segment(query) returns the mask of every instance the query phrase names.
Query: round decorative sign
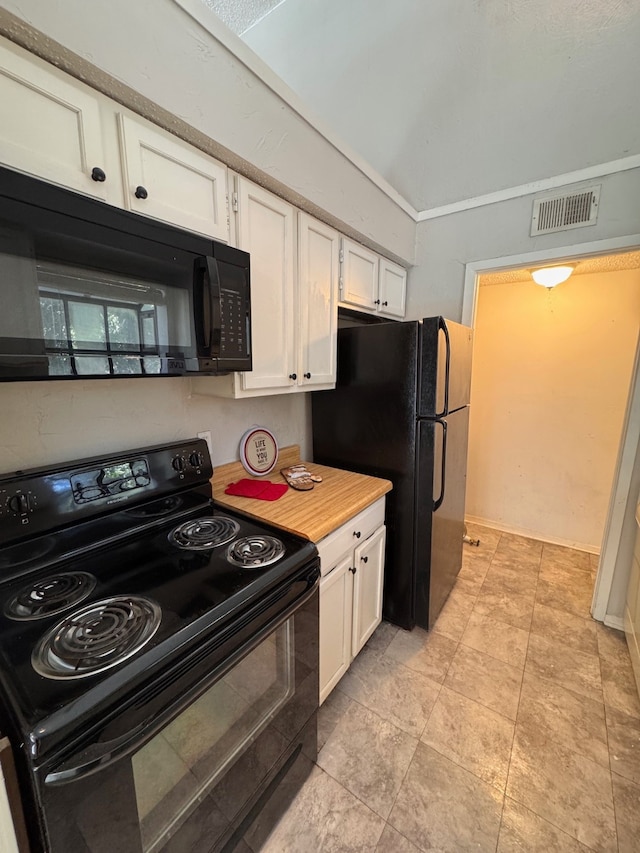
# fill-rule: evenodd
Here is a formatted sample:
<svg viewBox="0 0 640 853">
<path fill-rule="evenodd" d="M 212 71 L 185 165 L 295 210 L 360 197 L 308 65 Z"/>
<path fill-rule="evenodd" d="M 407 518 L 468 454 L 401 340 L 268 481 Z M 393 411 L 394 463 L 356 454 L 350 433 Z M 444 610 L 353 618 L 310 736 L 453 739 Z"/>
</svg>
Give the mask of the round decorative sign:
<svg viewBox="0 0 640 853">
<path fill-rule="evenodd" d="M 254 476 L 261 476 L 270 473 L 275 467 L 278 456 L 278 445 L 275 437 L 267 428 L 255 426 L 248 430 L 243 436 L 240 443 L 240 458 L 245 469 Z"/>
</svg>

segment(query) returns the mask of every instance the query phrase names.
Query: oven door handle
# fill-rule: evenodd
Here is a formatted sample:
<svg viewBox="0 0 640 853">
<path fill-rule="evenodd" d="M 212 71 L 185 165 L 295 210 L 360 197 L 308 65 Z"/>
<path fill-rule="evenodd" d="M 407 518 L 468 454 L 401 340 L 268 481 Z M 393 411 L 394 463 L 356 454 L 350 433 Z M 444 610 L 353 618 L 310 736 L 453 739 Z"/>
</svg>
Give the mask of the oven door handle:
<svg viewBox="0 0 640 853">
<path fill-rule="evenodd" d="M 139 749 L 176 716 L 174 704 L 161 714 L 153 713 L 132 729 L 120 737 L 106 742 L 89 744 L 45 776 L 45 784 L 51 786 L 73 782 L 100 771 Z M 309 600 L 316 591 L 319 577 L 319 568 L 317 564 L 306 576 L 300 577 L 287 589 L 299 584 L 303 584 L 303 589 L 276 617 L 268 622 L 252 639 L 252 648 L 275 630 Z M 211 686 L 227 671 L 228 667 L 222 673 L 216 671 L 213 678 L 207 679 L 205 684 L 199 683 L 198 696 Z M 242 646 L 231 659 L 231 666 L 244 656 L 245 650 Z M 283 590 L 281 596 L 287 595 L 287 590 Z"/>
</svg>

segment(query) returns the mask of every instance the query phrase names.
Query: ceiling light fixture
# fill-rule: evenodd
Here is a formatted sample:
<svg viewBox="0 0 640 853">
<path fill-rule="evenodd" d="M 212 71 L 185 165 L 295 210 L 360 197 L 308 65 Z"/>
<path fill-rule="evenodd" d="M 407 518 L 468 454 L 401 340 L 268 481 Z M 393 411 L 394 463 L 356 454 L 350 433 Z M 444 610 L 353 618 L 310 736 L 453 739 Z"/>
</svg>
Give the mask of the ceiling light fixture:
<svg viewBox="0 0 640 853">
<path fill-rule="evenodd" d="M 568 279 L 574 270 L 574 265 L 563 265 L 561 266 L 555 266 L 536 269 L 531 271 L 532 279 L 537 283 L 547 288 L 551 288 Z"/>
</svg>

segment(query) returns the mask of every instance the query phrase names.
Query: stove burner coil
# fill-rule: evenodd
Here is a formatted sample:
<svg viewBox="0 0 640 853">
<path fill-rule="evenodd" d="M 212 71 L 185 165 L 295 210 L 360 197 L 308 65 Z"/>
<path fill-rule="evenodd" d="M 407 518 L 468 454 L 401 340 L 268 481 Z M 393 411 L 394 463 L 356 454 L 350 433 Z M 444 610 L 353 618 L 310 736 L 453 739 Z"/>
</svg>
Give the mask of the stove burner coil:
<svg viewBox="0 0 640 853">
<path fill-rule="evenodd" d="M 187 550 L 204 550 L 225 544 L 232 540 L 238 533 L 240 526 L 235 520 L 225 516 L 216 516 L 197 519 L 182 524 L 169 533 L 169 540 L 178 547 Z"/>
<path fill-rule="evenodd" d="M 283 543 L 277 538 L 264 535 L 251 535 L 237 540 L 231 544 L 227 550 L 227 559 L 235 565 L 245 568 L 263 568 L 276 562 L 284 555 L 285 549 Z"/>
<path fill-rule="evenodd" d="M 139 651 L 155 634 L 161 622 L 161 609 L 154 601 L 141 596 L 118 596 L 95 602 L 71 614 L 44 635 L 32 655 L 32 665 L 40 675 L 53 679 L 76 679 L 99 673 L 119 664 Z"/>
<path fill-rule="evenodd" d="M 60 613 L 86 599 L 94 589 L 97 582 L 94 576 L 85 572 L 68 572 L 49 576 L 23 587 L 10 601 L 6 607 L 5 613 L 9 618 L 20 621 L 27 620 L 35 620 Z"/>
</svg>

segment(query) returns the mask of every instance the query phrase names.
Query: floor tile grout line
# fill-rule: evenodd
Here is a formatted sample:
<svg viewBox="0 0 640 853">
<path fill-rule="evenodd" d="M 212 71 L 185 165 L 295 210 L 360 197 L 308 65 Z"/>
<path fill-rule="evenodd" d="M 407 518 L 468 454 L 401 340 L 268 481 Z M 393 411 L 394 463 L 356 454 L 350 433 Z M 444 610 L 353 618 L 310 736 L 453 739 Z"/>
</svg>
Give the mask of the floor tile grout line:
<svg viewBox="0 0 640 853">
<path fill-rule="evenodd" d="M 468 696 L 445 683 L 450 672 L 452 664 L 461 647 L 469 649 L 475 652 L 484 654 L 495 660 L 509 665 L 507 661 L 497 658 L 489 652 L 476 649 L 463 642 L 464 633 L 468 628 L 469 622 L 480 597 L 483 584 L 487 574 L 493 563 L 504 534 L 500 533 L 496 546 L 489 558 L 489 568 L 486 568 L 486 562 L 482 561 L 483 581 L 475 593 L 464 590 L 466 600 L 467 598 L 473 602 L 469 614 L 464 622 L 462 633 L 456 638 L 446 634 L 441 634 L 453 644 L 446 650 L 452 649 L 451 653 L 446 663 L 441 666 L 438 673 L 443 673 L 441 681 L 436 681 L 425 673 L 406 665 L 406 664 L 387 655 L 388 650 L 393 638 L 389 641 L 383 649 L 375 651 L 376 656 L 384 659 L 418 676 L 422 675 L 421 682 L 425 680 L 434 687 L 434 699 L 428 714 L 426 715 L 424 724 L 418 736 L 408 735 L 415 738 L 416 743 L 391 805 L 389 812 L 389 818 L 397 804 L 399 795 L 406 781 L 408 774 L 416 759 L 416 754 L 421 743 L 440 755 L 444 760 L 449 761 L 453 764 L 485 784 L 492 784 L 478 775 L 473 770 L 461 764 L 456 760 L 440 752 L 437 748 L 423 743 L 422 739 L 432 719 L 436 706 L 442 697 L 443 686 L 461 696 L 466 700 L 474 703 L 492 712 L 501 716 L 513 726 L 513 735 L 511 739 L 511 745 L 504 787 L 502 794 L 502 804 L 496 842 L 492 849 L 496 851 L 500 843 L 500 836 L 504 827 L 504 821 L 508 787 L 510 777 L 513 771 L 514 746 L 519 723 L 522 718 L 524 673 L 532 671 L 526 667 L 530 661 L 528 656 L 531 648 L 532 636 L 546 636 L 533 631 L 533 618 L 536 605 L 544 606 L 539 601 L 541 573 L 544 554 L 544 544 L 541 550 L 535 581 L 535 590 L 533 594 L 533 606 L 527 633 L 526 651 L 522 668 L 516 667 L 520 672 L 519 687 L 515 720 L 508 718 L 481 702 Z M 604 765 L 581 753 L 576 752 L 580 757 L 609 773 L 612 800 L 614 808 L 614 829 L 616 840 L 616 849 L 619 849 L 619 841 L 617 837 L 617 817 L 613 795 L 613 781 L 617 776 L 626 781 L 630 781 L 618 773 L 614 778 L 613 773 L 610 745 L 610 732 L 606 714 L 608 707 L 615 709 L 615 706 L 609 706 L 604 700 L 604 690 L 602 690 L 602 703 L 605 713 L 605 728 L 608 765 Z M 376 851 L 387 826 L 402 837 L 406 838 L 408 842 L 415 844 L 403 832 L 395 827 L 389 820 L 382 817 L 356 795 L 351 794 L 380 819 L 383 825 L 380 835 L 375 845 Z M 521 803 L 522 807 L 530 812 L 542 821 L 555 828 L 564 835 L 575 838 L 567 830 L 537 812 L 528 805 Z M 564 686 L 564 682 L 551 679 L 546 679 L 541 676 L 539 677 L 556 687 L 560 687 L 576 698 L 582 699 L 586 698 Z M 395 725 L 371 708 L 367 707 L 357 700 L 345 694 L 351 702 L 354 702 L 380 719 L 392 725 Z M 599 673 L 601 685 L 603 681 L 603 664 L 604 658 L 600 651 L 602 644 L 598 644 L 598 656 L 599 660 L 597 672 Z M 585 620 L 582 613 L 561 608 L 565 612 Z M 524 630 L 519 626 L 512 625 L 494 617 L 489 617 L 494 621 Z M 340 786 L 351 793 L 339 780 L 327 773 Z M 584 654 L 590 654 L 578 645 L 574 649 Z M 519 803 L 518 797 L 509 797 L 513 802 Z M 583 842 L 585 850 L 593 849 Z M 551 744 L 555 741 L 555 737 L 550 737 Z M 561 646 L 561 641 L 559 637 L 557 641 Z M 501 791 L 494 785 L 494 790 Z M 612 658 L 612 665 L 616 659 Z M 325 768 L 320 768 L 326 773 Z M 631 782 L 636 789 L 635 783 Z M 421 849 L 421 845 L 416 845 Z M 485 557 L 484 553 L 480 556 Z M 592 699 L 591 701 L 600 701 Z"/>
<path fill-rule="evenodd" d="M 598 664 L 602 689 L 603 707 L 604 711 L 606 740 L 609 765 L 609 774 L 613 812 L 614 816 L 614 826 L 616 837 L 616 847 L 619 852 L 618 823 L 616 805 L 613 786 L 613 772 L 611 756 L 611 748 L 609 738 L 609 726 L 607 712 L 607 706 L 605 700 L 603 673 L 602 669 L 603 657 L 600 652 L 600 645 L 596 635 L 596 642 L 598 650 Z"/>
<path fill-rule="evenodd" d="M 421 734 L 417 737 L 408 734 L 390 721 L 373 710 L 364 705 L 357 700 L 349 697 L 350 701 L 360 706 L 363 710 L 367 711 L 377 717 L 381 721 L 393 726 L 404 734 L 416 740 L 415 746 L 408 764 L 390 808 L 387 818 L 384 818 L 342 782 L 325 769 L 316 763 L 318 767 L 338 784 L 365 806 L 371 812 L 385 822 L 379 838 L 376 843 L 376 849 L 387 825 L 411 843 L 411 839 L 408 838 L 389 821 L 399 795 L 421 741 L 420 739 L 425 730 L 438 698 L 440 694 L 442 685 L 439 685 L 438 693 Z M 396 662 L 398 665 L 402 666 L 401 662 Z"/>
<path fill-rule="evenodd" d="M 457 643 L 447 667 L 443 680 L 439 685 L 439 689 L 424 726 L 417 740 L 417 744 L 412 757 L 408 765 L 393 802 L 389 815 L 390 818 L 410 769 L 419 746 L 422 742 L 422 737 L 427 728 L 435 707 L 441 694 L 444 685 L 444 681 L 460 644 L 460 640 L 452 641 Z M 397 832 L 406 838 L 406 836 L 392 824 L 387 820 L 387 824 Z M 423 673 L 417 673 L 424 678 L 429 678 Z M 412 843 L 411 839 L 406 839 Z"/>
<path fill-rule="evenodd" d="M 504 820 L 505 809 L 513 756 L 517 728 L 517 724 L 522 696 L 522 690 L 525 670 L 531 634 L 531 626 L 533 619 L 533 610 L 530 625 L 527 635 L 527 647 L 525 652 L 521 676 L 518 700 L 513 728 L 513 733 L 505 781 L 501 814 L 496 843 L 496 852 L 500 842 L 500 837 Z M 539 574 L 536 580 L 536 593 Z M 534 609 L 535 607 L 535 593 L 534 595 Z"/>
<path fill-rule="evenodd" d="M 507 783 L 505 787 L 505 801 L 507 796 L 507 791 L 513 755 L 513 751 L 518 723 L 518 718 L 520 714 L 520 705 L 522 698 L 522 682 L 516 715 L 516 719 L 514 727 L 514 737 L 510 757 L 507 778 Z M 565 829 L 556 824 L 547 817 L 537 813 L 531 806 L 521 802 L 517 798 L 510 796 L 509 798 L 523 806 L 544 821 L 555 827 L 560 831 L 572 838 L 575 838 L 565 831 Z M 616 848 L 619 849 L 617 833 L 617 824 L 615 820 L 615 804 L 613 798 L 613 787 L 612 790 L 612 801 L 614 804 L 614 827 L 616 835 Z M 532 631 L 530 629 L 527 647 L 527 654 L 525 658 L 525 666 L 523 669 L 523 681 L 526 669 L 526 665 L 528 658 L 529 645 Z M 536 591 L 534 601 L 534 611 L 537 601 L 537 592 L 540 575 L 540 569 L 536 581 Z M 583 759 L 589 761 L 598 767 L 603 767 L 596 762 L 586 756 L 577 753 Z M 537 676 L 544 680 L 557 685 L 555 686 L 561 686 L 550 679 L 546 679 L 541 676 Z M 578 843 L 582 843 L 588 849 L 593 849 L 576 838 L 575 839 Z M 605 711 L 605 730 L 607 730 L 606 721 L 606 708 Z M 611 770 L 609 766 L 609 775 L 611 780 Z M 608 730 L 607 732 L 607 750 L 608 748 Z M 553 738 L 549 739 L 553 742 Z M 503 807 L 503 815 L 504 813 L 504 805 Z M 574 693 L 573 695 L 579 695 Z M 573 691 L 568 691 L 572 693 Z M 600 668 L 600 659 L 599 666 Z M 612 779 L 611 786 L 612 788 Z M 502 818 L 501 825 L 502 827 Z"/>
</svg>

